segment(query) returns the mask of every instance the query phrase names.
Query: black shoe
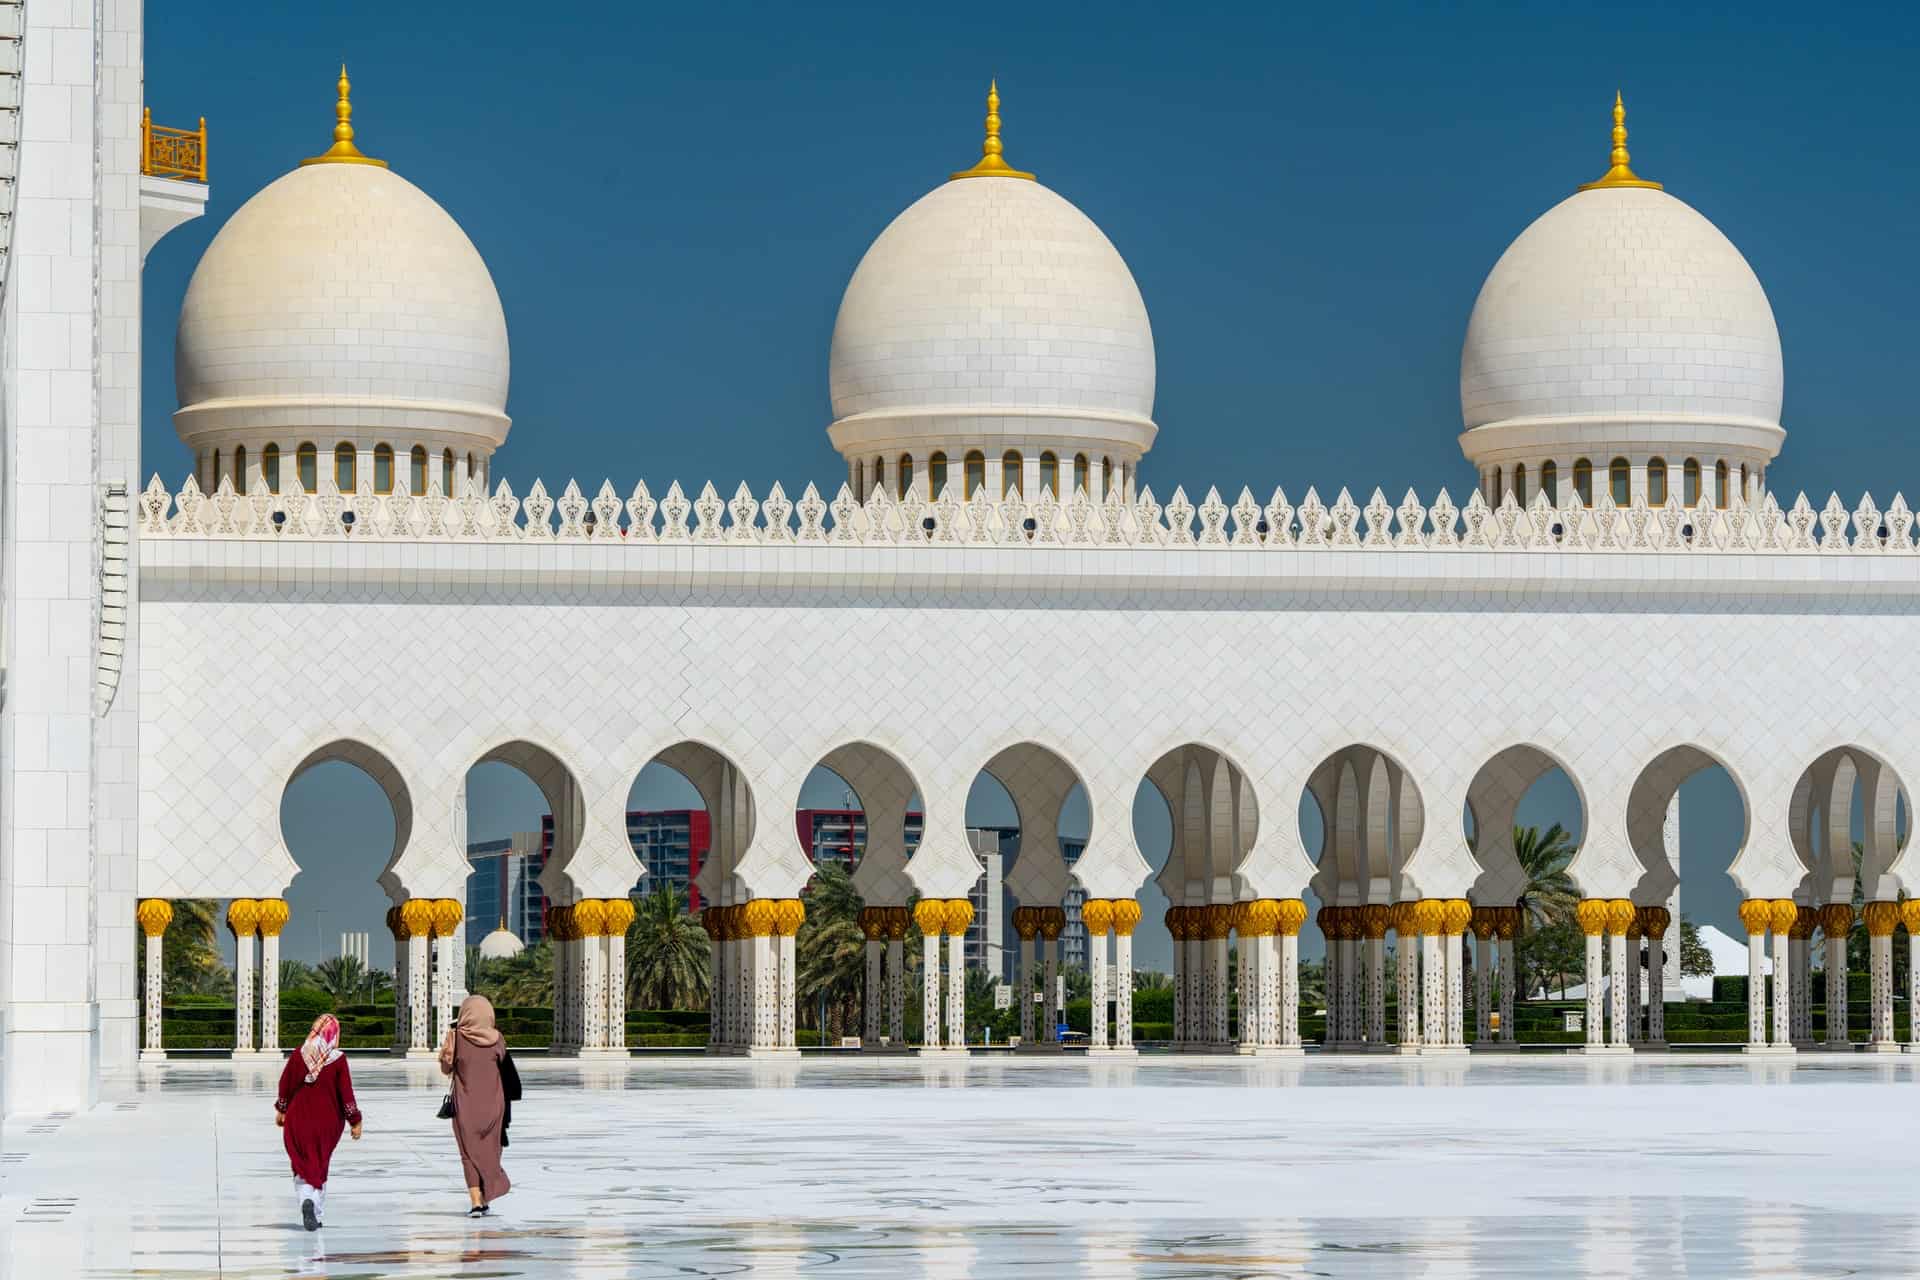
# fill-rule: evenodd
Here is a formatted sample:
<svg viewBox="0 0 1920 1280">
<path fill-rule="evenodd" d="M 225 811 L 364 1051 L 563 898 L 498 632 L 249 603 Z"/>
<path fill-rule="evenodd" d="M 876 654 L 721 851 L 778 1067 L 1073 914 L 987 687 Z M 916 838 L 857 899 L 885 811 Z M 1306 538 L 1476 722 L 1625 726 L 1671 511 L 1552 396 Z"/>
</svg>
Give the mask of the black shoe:
<svg viewBox="0 0 1920 1280">
<path fill-rule="evenodd" d="M 314 1202 L 310 1199 L 302 1200 L 301 1211 L 304 1228 L 310 1232 L 318 1230 L 322 1225 L 316 1212 Z"/>
<path fill-rule="evenodd" d="M 472 1219 L 477 1219 L 487 1216 L 488 1210 L 486 1206 L 474 1206 L 469 1209 L 467 1216 Z"/>
</svg>

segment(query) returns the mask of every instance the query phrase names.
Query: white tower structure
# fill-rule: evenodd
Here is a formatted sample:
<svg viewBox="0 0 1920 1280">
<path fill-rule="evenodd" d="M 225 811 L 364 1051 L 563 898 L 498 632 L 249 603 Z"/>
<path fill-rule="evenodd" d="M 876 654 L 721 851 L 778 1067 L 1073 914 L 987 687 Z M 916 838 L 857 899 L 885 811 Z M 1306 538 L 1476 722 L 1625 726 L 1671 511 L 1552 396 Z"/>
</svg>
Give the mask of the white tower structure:
<svg viewBox="0 0 1920 1280">
<path fill-rule="evenodd" d="M 1154 442 L 1155 348 L 1145 305 L 1124 260 L 1099 228 L 1075 206 L 1003 159 L 997 84 L 990 89 L 982 158 L 901 212 L 867 250 L 844 293 L 831 342 L 830 379 L 834 414 L 829 438 L 847 462 L 849 485 L 864 499 L 877 485 L 897 499 L 911 492 L 935 501 L 951 488 L 958 498 L 1019 496 L 1032 503 L 1044 489 L 1063 502 L 1081 488 L 1097 501 L 1111 487 L 1130 495 L 1137 463 Z"/>
</svg>

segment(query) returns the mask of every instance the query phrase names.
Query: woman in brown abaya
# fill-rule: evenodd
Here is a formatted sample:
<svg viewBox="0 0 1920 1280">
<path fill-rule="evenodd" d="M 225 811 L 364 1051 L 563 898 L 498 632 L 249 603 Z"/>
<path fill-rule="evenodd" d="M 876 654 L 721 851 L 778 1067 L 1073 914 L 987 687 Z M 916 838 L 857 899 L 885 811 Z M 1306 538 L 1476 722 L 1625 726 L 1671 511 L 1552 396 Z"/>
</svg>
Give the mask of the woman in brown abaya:
<svg viewBox="0 0 1920 1280">
<path fill-rule="evenodd" d="M 472 994 L 464 1000 L 439 1052 L 441 1072 L 452 1077 L 453 1118 L 451 1122 L 471 1203 L 469 1217 L 485 1216 L 492 1201 L 510 1191 L 511 1183 L 501 1167 L 501 1154 L 507 1101 L 500 1064 L 506 1052 L 504 1038 L 495 1027 L 494 1009 L 486 997 Z"/>
</svg>

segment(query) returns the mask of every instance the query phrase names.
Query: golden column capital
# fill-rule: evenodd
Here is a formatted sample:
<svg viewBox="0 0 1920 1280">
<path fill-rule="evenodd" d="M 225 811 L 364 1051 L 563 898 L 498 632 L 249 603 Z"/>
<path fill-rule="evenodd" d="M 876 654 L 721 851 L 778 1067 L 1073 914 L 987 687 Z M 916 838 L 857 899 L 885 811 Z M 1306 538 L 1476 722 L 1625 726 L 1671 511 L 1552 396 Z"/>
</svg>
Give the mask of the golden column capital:
<svg viewBox="0 0 1920 1280">
<path fill-rule="evenodd" d="M 943 932 L 945 917 L 945 900 L 930 898 L 923 898 L 913 907 L 913 918 L 923 935 L 937 937 Z"/>
<path fill-rule="evenodd" d="M 1748 899 L 1742 901 L 1738 909 L 1738 913 L 1744 929 L 1750 936 L 1766 934 L 1771 918 L 1771 903 L 1766 899 Z"/>
<path fill-rule="evenodd" d="M 1043 939 L 1050 941 L 1057 940 L 1065 929 L 1066 920 L 1064 908 L 1058 906 L 1038 909 L 1041 913 L 1039 926 Z"/>
<path fill-rule="evenodd" d="M 400 905 L 400 917 L 409 937 L 432 937 L 434 924 L 434 905 L 432 899 L 410 898 Z"/>
<path fill-rule="evenodd" d="M 1584 936 L 1592 937 L 1605 935 L 1609 915 L 1609 905 L 1606 899 L 1582 899 L 1577 904 L 1575 910 L 1576 921 Z"/>
<path fill-rule="evenodd" d="M 752 898 L 742 905 L 741 917 L 743 928 L 743 936 L 754 938 L 772 936 L 777 914 L 775 900 L 763 898 Z"/>
<path fill-rule="evenodd" d="M 1112 921 L 1115 934 L 1122 937 L 1132 936 L 1142 916 L 1141 907 L 1135 898 L 1112 899 Z"/>
<path fill-rule="evenodd" d="M 1103 937 L 1110 931 L 1113 918 L 1112 901 L 1105 899 L 1089 898 L 1082 904 L 1082 917 L 1090 937 Z"/>
<path fill-rule="evenodd" d="M 1391 924 L 1392 910 L 1389 905 L 1376 903 L 1366 905 L 1360 909 L 1360 918 L 1361 932 L 1366 939 L 1375 940 L 1384 938 Z"/>
<path fill-rule="evenodd" d="M 1819 915 L 1819 926 L 1828 939 L 1842 939 L 1850 932 L 1854 922 L 1853 908 L 1848 903 L 1830 903 L 1818 909 Z"/>
<path fill-rule="evenodd" d="M 1023 905 L 1015 908 L 1012 914 L 1012 922 L 1020 939 L 1024 941 L 1032 940 L 1037 930 L 1037 923 L 1033 917 L 1033 908 Z"/>
<path fill-rule="evenodd" d="M 140 901 L 136 909 L 136 920 L 146 936 L 150 937 L 162 935 L 170 922 L 173 914 L 170 903 L 166 899 L 151 898 Z"/>
<path fill-rule="evenodd" d="M 1643 930 L 1648 938 L 1655 940 L 1663 939 L 1671 925 L 1671 913 L 1663 906 L 1652 906 L 1644 909 L 1642 923 Z"/>
<path fill-rule="evenodd" d="M 1911 934 L 1920 934 L 1920 898 L 1909 898 L 1900 903 L 1901 920 Z"/>
<path fill-rule="evenodd" d="M 1470 901 L 1462 898 L 1443 899 L 1443 910 L 1442 931 L 1446 937 L 1457 937 L 1464 933 L 1471 920 L 1473 909 Z"/>
<path fill-rule="evenodd" d="M 226 918 L 230 930 L 236 937 L 251 936 L 258 930 L 259 906 L 257 900 L 248 898 L 238 898 L 232 900 L 229 905 Z"/>
<path fill-rule="evenodd" d="M 805 906 L 800 898 L 783 898 L 776 901 L 774 927 L 775 936 L 794 937 L 805 920 Z"/>
<path fill-rule="evenodd" d="M 1278 910 L 1276 921 L 1276 932 L 1282 937 L 1297 937 L 1307 918 L 1307 908 L 1303 899 L 1295 898 L 1274 900 Z"/>
<path fill-rule="evenodd" d="M 945 933 L 951 936 L 963 936 L 974 917 L 974 910 L 969 899 L 965 898 L 945 899 L 943 912 Z"/>
<path fill-rule="evenodd" d="M 1876 937 L 1891 936 L 1895 931 L 1900 919 L 1900 903 L 1892 901 L 1875 901 L 1865 904 L 1862 915 L 1870 936 Z"/>
<path fill-rule="evenodd" d="M 291 916 L 288 905 L 283 898 L 257 899 L 257 916 L 259 933 L 264 937 L 278 937 Z"/>
<path fill-rule="evenodd" d="M 1624 937 L 1635 918 L 1635 907 L 1629 898 L 1607 899 L 1607 932 L 1613 935 Z"/>
<path fill-rule="evenodd" d="M 433 928 L 435 937 L 450 937 L 465 915 L 459 900 L 449 898 L 433 899 Z"/>
<path fill-rule="evenodd" d="M 636 917 L 636 910 L 631 898 L 616 898 L 603 900 L 606 915 L 604 925 L 607 936 L 624 936 Z"/>
</svg>

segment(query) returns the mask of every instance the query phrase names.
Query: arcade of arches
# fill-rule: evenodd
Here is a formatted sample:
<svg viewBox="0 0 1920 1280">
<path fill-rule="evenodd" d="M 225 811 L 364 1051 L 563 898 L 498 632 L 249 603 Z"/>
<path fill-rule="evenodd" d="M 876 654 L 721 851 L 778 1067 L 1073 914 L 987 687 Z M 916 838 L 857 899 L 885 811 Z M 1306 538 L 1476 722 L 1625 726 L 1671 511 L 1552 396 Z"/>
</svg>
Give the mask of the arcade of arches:
<svg viewBox="0 0 1920 1280">
<path fill-rule="evenodd" d="M 1523 873 L 1510 838 L 1520 797 L 1559 762 L 1540 748 L 1519 744 L 1487 760 L 1467 790 L 1468 845 L 1481 871 L 1468 897 L 1423 896 L 1413 855 L 1433 834 L 1418 783 L 1390 753 L 1359 743 L 1332 753 L 1303 785 L 1321 824 L 1320 854 L 1309 888 L 1318 902 L 1246 895 L 1239 870 L 1261 839 L 1255 785 L 1234 760 L 1192 743 L 1163 755 L 1143 780 L 1168 806 L 1172 845 L 1155 883 L 1169 903 L 1175 1051 L 1288 1055 L 1302 1051 L 1299 935 L 1311 916 L 1325 939 L 1325 1050 L 1455 1054 L 1476 1046 L 1515 1044 L 1516 940 L 1526 926 Z M 1908 930 L 1910 1002 L 1920 1006 L 1920 898 L 1904 898 L 1898 866 L 1913 822 L 1907 789 L 1887 764 L 1860 747 L 1838 746 L 1816 757 L 1796 782 L 1785 826 L 1805 875 L 1792 898 L 1743 900 L 1738 911 L 1748 939 L 1746 1050 L 1852 1049 L 1845 983 L 1847 936 L 1862 921 L 1869 939 L 1870 1001 L 1864 1049 L 1896 1052 L 1893 948 L 1898 929 Z M 854 742 L 821 760 L 857 794 L 869 831 L 852 879 L 862 899 L 866 993 L 861 1047 L 871 1051 L 965 1052 L 963 937 L 975 914 L 969 898 L 919 895 L 903 827 L 920 788 L 900 760 L 874 745 Z M 1004 878 L 1019 944 L 1015 982 L 1022 1050 L 1059 1052 L 1061 940 L 1072 901 L 1087 934 L 1091 989 L 1110 992 L 1113 1019 L 1092 1019 L 1090 1052 L 1133 1053 L 1133 936 L 1143 914 L 1138 898 L 1076 898 L 1054 826 L 1079 777 L 1067 759 L 1035 743 L 1007 747 L 983 767 L 1004 786 L 1021 818 L 1022 848 Z M 807 912 L 801 899 L 750 897 L 736 874 L 755 828 L 751 786 L 735 766 L 710 748 L 688 743 L 655 757 L 687 776 L 713 819 L 713 848 L 698 878 L 711 948 L 710 1052 L 775 1056 L 796 1053 L 796 937 Z M 1620 1053 L 1665 1046 L 1663 970 L 1675 922 L 1665 904 L 1680 880 L 1670 826 L 1680 784 L 1704 769 L 1726 767 L 1708 752 L 1683 744 L 1648 761 L 1632 787 L 1622 825 L 1641 872 L 1631 897 L 1580 899 L 1573 914 L 1585 944 L 1585 1052 Z M 485 757 L 518 764 L 540 788 L 556 820 L 555 856 L 542 875 L 554 967 L 554 1053 L 625 1054 L 625 934 L 635 915 L 631 899 L 573 898 L 567 876 L 581 817 L 569 771 L 539 749 L 510 743 Z M 400 895 L 386 914 L 396 951 L 394 1054 L 431 1054 L 465 989 L 461 900 Z M 285 898 L 232 898 L 224 919 L 235 940 L 235 1056 L 277 1051 L 279 940 L 291 917 Z M 175 913 L 166 899 L 144 899 L 135 914 L 146 941 L 145 1058 L 163 1057 L 161 940 Z M 384 786 L 396 809 L 396 860 L 407 836 L 411 800 L 404 783 L 378 755 L 336 744 L 303 763 L 295 776 L 322 758 L 352 760 Z M 921 932 L 922 1039 L 911 1046 L 904 1032 L 909 926 Z M 1816 1042 L 1812 983 L 1816 946 L 1824 948 L 1826 1026 Z M 1390 933 L 1399 1016 L 1386 1021 Z"/>
</svg>

